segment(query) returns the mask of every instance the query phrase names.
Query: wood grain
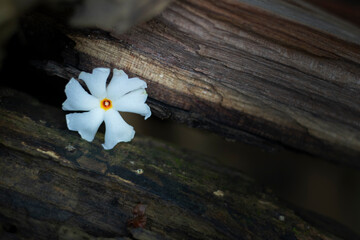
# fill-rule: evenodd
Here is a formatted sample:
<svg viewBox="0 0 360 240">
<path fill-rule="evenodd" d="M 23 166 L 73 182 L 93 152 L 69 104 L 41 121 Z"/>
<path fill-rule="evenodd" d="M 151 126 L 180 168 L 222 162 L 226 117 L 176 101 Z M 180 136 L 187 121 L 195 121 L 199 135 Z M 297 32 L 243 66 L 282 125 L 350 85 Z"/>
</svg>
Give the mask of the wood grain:
<svg viewBox="0 0 360 240">
<path fill-rule="evenodd" d="M 351 166 L 360 167 L 360 33 L 359 29 L 302 1 L 286 1 L 278 0 L 271 3 L 259 0 L 253 1 L 203 1 L 188 0 L 175 2 L 158 17 L 123 34 L 108 33 L 96 31 L 79 31 L 57 26 L 59 30 L 75 43 L 74 47 L 68 46 L 61 54 L 64 63 L 57 62 L 49 72 L 67 78 L 74 77 L 60 69 L 66 67 L 75 72 L 82 70 L 91 71 L 92 68 L 100 66 L 120 68 L 147 81 L 151 107 L 156 115 L 163 118 L 170 118 L 219 133 L 228 138 L 269 148 L 284 147 L 309 153 Z"/>
<path fill-rule="evenodd" d="M 99 132 L 93 143 L 82 140 L 76 132 L 67 131 L 64 114 L 61 110 L 45 105 L 26 95 L 10 89 L 0 89 L 0 98 L 0 167 L 0 239 L 72 239 L 110 240 L 129 239 L 323 239 L 338 239 L 331 235 L 323 233 L 300 218 L 291 210 L 281 205 L 272 194 L 265 191 L 242 173 L 220 166 L 211 158 L 171 146 L 147 137 L 136 135 L 132 142 L 119 144 L 111 151 L 104 151 L 101 146 L 104 135 Z M 132 211 L 140 203 L 147 205 L 145 213 L 147 220 L 145 229 L 127 227 L 127 222 L 133 218 Z M 352 238 L 357 237 L 348 232 Z"/>
</svg>

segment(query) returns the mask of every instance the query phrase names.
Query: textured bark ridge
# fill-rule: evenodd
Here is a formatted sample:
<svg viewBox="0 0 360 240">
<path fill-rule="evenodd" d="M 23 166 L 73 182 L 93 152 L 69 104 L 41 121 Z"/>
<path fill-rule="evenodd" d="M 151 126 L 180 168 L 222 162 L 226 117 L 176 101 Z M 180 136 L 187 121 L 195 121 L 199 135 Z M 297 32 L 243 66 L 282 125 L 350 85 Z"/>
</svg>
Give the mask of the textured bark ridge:
<svg viewBox="0 0 360 240">
<path fill-rule="evenodd" d="M 302 151 L 356 167 L 360 167 L 360 84 L 360 30 L 302 1 L 273 1 L 271 5 L 259 0 L 255 1 L 203 1 L 187 0 L 175 2 L 158 17 L 123 34 L 107 33 L 96 31 L 76 31 L 47 22 L 52 30 L 56 29 L 68 39 L 66 46 L 61 52 L 62 60 L 53 62 L 42 62 L 41 68 L 66 79 L 83 70 L 90 71 L 95 67 L 104 66 L 122 69 L 147 81 L 150 101 L 154 114 L 162 118 L 170 118 L 219 133 L 227 137 L 266 148 L 285 147 Z M 26 25 L 33 30 L 40 24 Z"/>
<path fill-rule="evenodd" d="M 275 197 L 255 185 L 253 181 L 240 173 L 220 166 L 210 158 L 176 148 L 150 138 L 137 135 L 131 143 L 122 143 L 109 152 L 102 149 L 103 134 L 98 134 L 93 143 L 89 143 L 81 139 L 76 132 L 67 131 L 63 111 L 42 104 L 28 96 L 8 89 L 0 89 L 0 156 L 0 218 L 1 230 L 1 239 L 173 239 L 334 239 L 330 235 L 322 233 L 299 217 L 291 210 L 278 203 Z M 147 222 L 144 229 L 130 227 L 140 225 L 134 223 L 134 217 L 139 216 Z"/>
</svg>

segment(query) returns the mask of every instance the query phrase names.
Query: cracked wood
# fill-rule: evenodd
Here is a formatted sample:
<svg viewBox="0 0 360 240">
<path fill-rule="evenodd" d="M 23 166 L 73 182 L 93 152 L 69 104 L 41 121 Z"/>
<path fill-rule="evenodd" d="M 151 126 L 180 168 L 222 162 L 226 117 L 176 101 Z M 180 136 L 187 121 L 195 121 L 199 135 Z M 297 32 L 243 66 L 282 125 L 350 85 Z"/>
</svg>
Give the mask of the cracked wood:
<svg viewBox="0 0 360 240">
<path fill-rule="evenodd" d="M 274 5 L 269 5 L 263 1 L 203 1 L 188 0 L 175 2 L 158 17 L 123 34 L 107 33 L 96 31 L 77 31 L 56 25 L 60 31 L 76 44 L 73 48 L 68 46 L 62 53 L 65 65 L 76 72 L 100 66 L 120 68 L 147 81 L 150 104 L 156 116 L 167 117 L 187 123 L 192 126 L 205 128 L 236 140 L 271 148 L 280 146 L 302 151 L 353 166 L 360 167 L 360 35 L 359 29 L 310 5 L 300 1 L 274 1 Z M 55 63 L 50 69 L 49 65 L 41 66 L 49 72 L 69 79 L 69 72 L 61 71 L 62 63 Z"/>
</svg>

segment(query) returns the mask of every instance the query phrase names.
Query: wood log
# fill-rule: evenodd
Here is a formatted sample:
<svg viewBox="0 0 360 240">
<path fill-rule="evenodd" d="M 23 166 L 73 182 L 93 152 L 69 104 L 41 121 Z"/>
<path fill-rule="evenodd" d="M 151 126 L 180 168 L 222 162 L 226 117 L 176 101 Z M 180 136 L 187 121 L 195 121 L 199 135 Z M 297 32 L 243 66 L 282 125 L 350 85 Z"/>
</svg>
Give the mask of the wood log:
<svg viewBox="0 0 360 240">
<path fill-rule="evenodd" d="M 278 0 L 270 2 L 259 0 L 244 0 L 204 1 L 186 0 L 175 2 L 158 17 L 123 34 L 110 33 L 94 30 L 76 30 L 60 25 L 52 19 L 25 20 L 27 30 L 33 33 L 46 25 L 68 39 L 61 51 L 50 51 L 52 58 L 42 58 L 41 68 L 67 79 L 75 77 L 80 70 L 90 71 L 95 67 L 103 66 L 123 69 L 132 76 L 136 75 L 148 83 L 149 101 L 155 115 L 161 118 L 169 118 L 186 123 L 191 126 L 205 128 L 229 138 L 270 149 L 285 147 L 323 157 L 327 159 L 360 168 L 360 30 L 353 26 L 302 1 L 288 0 Z M 38 49 L 44 48 L 35 41 L 31 47 Z M 56 56 L 61 56 L 61 60 L 48 62 Z M 55 42 L 60 40 L 50 39 Z"/>
<path fill-rule="evenodd" d="M 67 130 L 63 111 L 38 102 L 33 98 L 13 90 L 1 88 L 0 93 L 0 160 L 0 235 L 0 239 L 98 239 L 283 239 L 338 239 L 331 235 L 320 231 L 300 218 L 291 210 L 279 203 L 275 196 L 265 191 L 242 173 L 218 165 L 213 159 L 166 144 L 147 137 L 137 135 L 132 142 L 119 144 L 112 151 L 106 151 L 100 146 L 104 136 L 98 133 L 93 143 L 82 140 L 77 133 Z M 136 228 L 129 226 L 126 222 L 134 222 L 134 207 L 147 217 L 145 228 Z M 137 207 L 139 203 L 147 206 L 145 212 L 139 209 L 145 206 Z M 348 239 L 355 239 L 357 235 L 349 235 Z"/>
</svg>

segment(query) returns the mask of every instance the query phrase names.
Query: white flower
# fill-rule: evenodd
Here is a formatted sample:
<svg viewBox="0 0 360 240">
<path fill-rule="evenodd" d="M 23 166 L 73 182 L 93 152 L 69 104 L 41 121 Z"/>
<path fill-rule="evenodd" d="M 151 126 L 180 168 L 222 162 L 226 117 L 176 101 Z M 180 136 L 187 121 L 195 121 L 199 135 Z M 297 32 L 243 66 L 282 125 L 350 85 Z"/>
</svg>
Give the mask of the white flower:
<svg viewBox="0 0 360 240">
<path fill-rule="evenodd" d="M 147 119 L 151 114 L 150 108 L 145 103 L 147 96 L 145 89 L 147 86 L 145 82 L 138 78 L 129 78 L 123 70 L 113 69 L 113 76 L 110 83 L 106 87 L 106 82 L 111 70 L 107 68 L 95 68 L 92 73 L 81 72 L 78 78 L 84 80 L 91 94 L 84 90 L 78 81 L 72 78 L 66 86 L 65 91 L 67 98 L 61 107 L 66 111 L 88 111 L 81 113 L 71 113 L 66 115 L 66 119 L 68 128 L 73 131 L 78 131 L 82 138 L 90 142 L 93 140 L 100 125 L 105 121 L 106 132 L 105 133 L 105 143 L 101 145 L 106 149 L 111 149 L 119 142 L 128 142 L 133 139 L 135 132 L 132 126 L 125 122 L 118 111 L 123 112 L 130 112 L 139 114 L 143 116 Z"/>
</svg>

